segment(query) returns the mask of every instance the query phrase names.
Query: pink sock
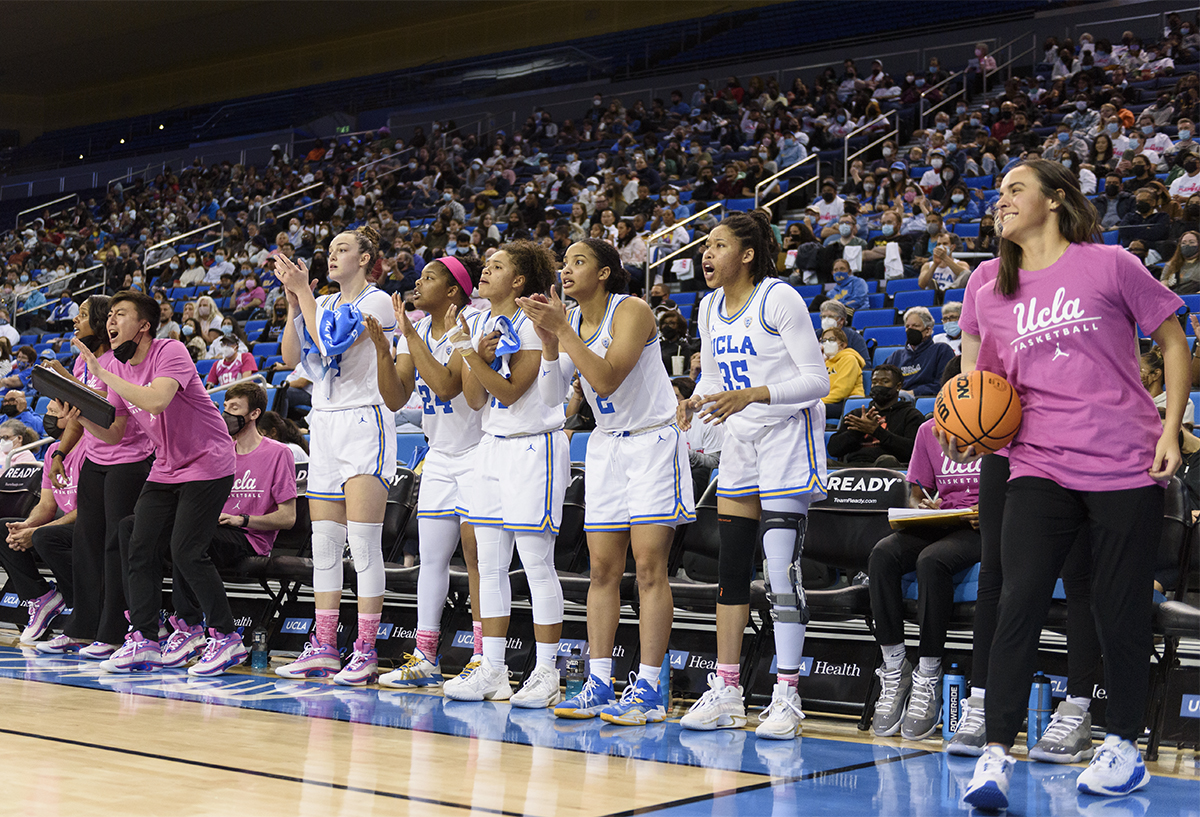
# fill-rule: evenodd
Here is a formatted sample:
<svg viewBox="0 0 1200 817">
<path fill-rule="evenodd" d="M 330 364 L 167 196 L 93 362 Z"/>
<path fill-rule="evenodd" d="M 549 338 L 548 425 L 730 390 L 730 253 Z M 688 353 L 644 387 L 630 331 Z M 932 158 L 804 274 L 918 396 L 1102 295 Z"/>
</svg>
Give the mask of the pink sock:
<svg viewBox="0 0 1200 817">
<path fill-rule="evenodd" d="M 483 653 L 483 644 L 482 621 L 473 621 L 473 656 L 481 656 Z"/>
<path fill-rule="evenodd" d="M 339 611 L 335 609 L 316 609 L 316 636 L 319 643 L 326 646 L 337 647 L 337 632 Z"/>
<path fill-rule="evenodd" d="M 420 650 L 424 657 L 432 662 L 436 662 L 437 651 L 439 638 L 439 630 L 418 629 L 416 636 L 416 646 Z"/>
<path fill-rule="evenodd" d="M 365 652 L 374 649 L 381 617 L 381 613 L 366 613 L 358 612 L 358 648 Z"/>
<path fill-rule="evenodd" d="M 731 687 L 735 687 L 740 686 L 740 670 L 738 664 L 725 664 L 717 663 L 717 674 L 724 681 L 726 686 Z"/>
<path fill-rule="evenodd" d="M 798 687 L 799 672 L 787 673 L 789 674 L 777 673 L 777 680 L 786 683 L 794 688 Z"/>
</svg>

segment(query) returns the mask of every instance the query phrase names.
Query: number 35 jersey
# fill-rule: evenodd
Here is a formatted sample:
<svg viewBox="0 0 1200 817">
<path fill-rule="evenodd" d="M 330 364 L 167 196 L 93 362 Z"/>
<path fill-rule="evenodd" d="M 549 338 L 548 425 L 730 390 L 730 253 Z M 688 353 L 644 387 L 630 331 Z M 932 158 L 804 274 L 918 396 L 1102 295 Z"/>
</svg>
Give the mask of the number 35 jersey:
<svg viewBox="0 0 1200 817">
<path fill-rule="evenodd" d="M 744 305 L 734 314 L 726 314 L 724 290 L 718 290 L 707 295 L 700 304 L 699 328 L 702 354 L 702 379 L 696 390 L 697 395 L 707 396 L 723 390 L 738 390 L 783 383 L 801 376 L 801 370 L 783 342 L 785 336 L 801 346 L 805 359 L 798 362 L 809 368 L 824 368 L 824 362 L 804 300 L 789 284 L 774 278 L 766 278 L 757 284 Z M 732 436 L 743 441 L 757 441 L 771 426 L 820 401 L 816 399 L 801 403 L 751 403 L 724 422 Z"/>
<path fill-rule="evenodd" d="M 449 401 L 440 400 L 417 369 L 414 388 L 421 398 L 423 411 L 422 428 L 432 450 L 448 454 L 459 454 L 476 446 L 482 437 L 482 412 L 472 410 L 461 392 Z M 454 351 L 446 335 L 438 339 L 432 336 L 432 317 L 427 315 L 415 325 L 417 334 L 430 350 L 434 358 L 443 365 L 447 364 Z M 474 335 L 482 316 L 479 310 L 467 307 L 461 311 Z M 410 354 L 408 341 L 400 334 L 396 350 L 397 355 Z"/>
</svg>

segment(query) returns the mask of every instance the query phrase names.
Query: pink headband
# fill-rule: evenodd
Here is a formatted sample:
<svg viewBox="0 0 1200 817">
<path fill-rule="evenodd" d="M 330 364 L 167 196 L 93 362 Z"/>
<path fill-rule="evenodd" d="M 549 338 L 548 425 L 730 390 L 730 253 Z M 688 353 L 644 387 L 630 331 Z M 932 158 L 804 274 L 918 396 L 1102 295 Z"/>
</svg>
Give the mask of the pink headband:
<svg viewBox="0 0 1200 817">
<path fill-rule="evenodd" d="M 450 272 L 469 299 L 473 293 L 474 288 L 469 274 L 464 265 L 456 258 L 448 256 L 443 256 L 435 260 L 440 261 Z"/>
</svg>

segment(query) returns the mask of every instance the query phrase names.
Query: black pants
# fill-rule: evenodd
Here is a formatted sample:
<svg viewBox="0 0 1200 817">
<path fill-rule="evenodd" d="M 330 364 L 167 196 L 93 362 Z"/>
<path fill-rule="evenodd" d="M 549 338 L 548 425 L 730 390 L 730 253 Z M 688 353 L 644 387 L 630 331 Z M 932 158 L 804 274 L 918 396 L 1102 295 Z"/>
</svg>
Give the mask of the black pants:
<svg viewBox="0 0 1200 817">
<path fill-rule="evenodd" d="M 127 628 L 125 617 L 127 591 L 126 576 L 118 539 L 118 522 L 131 513 L 151 468 L 151 459 L 118 465 L 99 465 L 86 458 L 81 467 L 78 483 L 78 516 L 74 527 L 73 562 L 75 597 L 74 611 L 64 630 L 65 634 L 75 639 L 116 644 L 123 642 Z"/>
<path fill-rule="evenodd" d="M 873 548 L 869 556 L 869 587 L 876 639 L 882 645 L 902 644 L 904 640 L 904 603 L 901 586 L 902 576 L 916 569 L 918 588 L 919 657 L 939 658 L 943 655 L 947 631 L 953 608 L 954 576 L 980 560 L 980 533 L 970 529 L 925 528 L 899 531 L 884 538 Z"/>
<path fill-rule="evenodd" d="M 55 578 L 58 590 L 69 608 L 74 604 L 72 565 L 72 524 L 43 526 L 35 529 L 32 535 L 32 549 L 22 551 L 11 550 L 5 542 L 0 542 L 0 565 L 12 580 L 15 591 L 23 602 L 41 597 L 51 591 L 51 586 L 40 574 L 34 554 L 35 551 L 51 570 Z M 6 523 L 24 521 L 16 518 L 0 519 L 0 531 L 7 531 Z"/>
<path fill-rule="evenodd" d="M 243 559 L 256 554 L 243 529 L 219 526 L 206 554 L 218 570 L 234 566 Z M 192 626 L 200 624 L 203 618 L 203 610 L 198 599 L 187 583 L 177 564 L 172 564 L 172 601 L 175 614 Z M 122 546 L 127 548 L 133 530 L 135 517 L 131 515 L 120 522 L 120 534 Z M 165 528 L 159 542 L 160 553 L 168 549 L 173 527 Z"/>
<path fill-rule="evenodd" d="M 217 531 L 219 515 L 232 487 L 233 475 L 217 479 L 173 484 L 147 481 L 136 503 L 129 540 L 122 543 L 122 554 L 127 565 L 131 624 L 147 639 L 157 640 L 162 594 L 164 543 L 168 543 L 171 562 L 199 601 L 199 605 L 207 619 L 207 626 L 221 633 L 231 633 L 234 629 L 233 618 L 222 581 L 208 554 L 209 546 Z"/>
<path fill-rule="evenodd" d="M 1008 457 L 988 454 L 982 459 L 979 501 L 979 511 L 981 542 L 980 569 L 974 620 L 972 672 L 972 685 L 986 687 L 992 645 L 996 628 L 997 612 L 1002 589 L 1001 542 L 1010 471 Z M 1068 678 L 1067 695 L 1091 699 L 1099 668 L 1101 652 L 1091 608 L 1091 563 L 1088 531 L 1081 530 L 1060 571 L 1066 597 L 1067 615 Z"/>
<path fill-rule="evenodd" d="M 986 730 L 990 741 L 1012 745 L 1026 711 L 1030 680 L 1034 672 L 1040 632 L 1048 611 L 1054 584 L 1081 530 L 1088 529 L 1092 570 L 1093 612 L 1104 656 L 1107 731 L 1134 742 L 1141 735 L 1148 688 L 1152 633 L 1151 627 L 1153 570 L 1162 528 L 1164 492 L 1158 485 L 1120 491 L 1090 492 L 1070 490 L 1044 478 L 1022 477 L 1010 481 L 1003 522 L 1001 561 L 1004 578 L 987 682 Z"/>
</svg>

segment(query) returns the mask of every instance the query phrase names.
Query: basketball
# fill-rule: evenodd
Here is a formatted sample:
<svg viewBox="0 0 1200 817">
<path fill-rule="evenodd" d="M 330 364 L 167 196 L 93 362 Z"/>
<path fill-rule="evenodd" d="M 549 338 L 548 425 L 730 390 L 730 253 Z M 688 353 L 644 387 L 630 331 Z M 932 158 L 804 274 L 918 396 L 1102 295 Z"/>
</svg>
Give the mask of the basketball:
<svg viewBox="0 0 1200 817">
<path fill-rule="evenodd" d="M 977 452 L 992 453 L 1008 445 L 1020 427 L 1022 410 L 1016 391 L 1004 378 L 990 372 L 977 370 L 948 381 L 936 398 L 934 415 L 937 427 L 956 440 L 960 450 L 973 445 Z"/>
</svg>

